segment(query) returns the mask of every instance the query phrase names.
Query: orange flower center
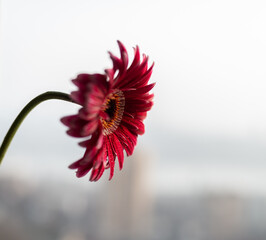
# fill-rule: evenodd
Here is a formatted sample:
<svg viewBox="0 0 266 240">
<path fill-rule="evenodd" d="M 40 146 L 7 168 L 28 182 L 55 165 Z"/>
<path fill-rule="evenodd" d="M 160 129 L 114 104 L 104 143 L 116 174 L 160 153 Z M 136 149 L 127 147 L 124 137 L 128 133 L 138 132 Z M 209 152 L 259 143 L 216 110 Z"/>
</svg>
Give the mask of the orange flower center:
<svg viewBox="0 0 266 240">
<path fill-rule="evenodd" d="M 103 105 L 102 110 L 103 111 L 105 116 L 100 118 L 103 128 L 103 134 L 105 135 L 109 135 L 115 131 L 118 127 L 122 119 L 124 111 L 125 102 L 125 98 L 123 92 L 119 90 L 115 90 L 115 91 L 109 94 L 105 101 Z"/>
</svg>

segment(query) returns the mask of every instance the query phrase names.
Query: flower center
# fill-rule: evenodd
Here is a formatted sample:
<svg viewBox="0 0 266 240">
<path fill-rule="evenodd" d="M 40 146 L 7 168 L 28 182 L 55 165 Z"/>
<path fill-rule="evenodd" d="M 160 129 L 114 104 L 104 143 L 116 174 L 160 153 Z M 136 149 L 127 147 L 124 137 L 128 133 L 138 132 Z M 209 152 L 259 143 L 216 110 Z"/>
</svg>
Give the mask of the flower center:
<svg viewBox="0 0 266 240">
<path fill-rule="evenodd" d="M 103 134 L 105 135 L 109 135 L 115 131 L 118 127 L 122 119 L 124 110 L 125 102 L 125 98 L 123 92 L 119 90 L 115 90 L 115 91 L 109 94 L 105 101 L 103 105 L 102 111 L 103 113 L 101 117 L 100 118 L 103 128 Z"/>
</svg>

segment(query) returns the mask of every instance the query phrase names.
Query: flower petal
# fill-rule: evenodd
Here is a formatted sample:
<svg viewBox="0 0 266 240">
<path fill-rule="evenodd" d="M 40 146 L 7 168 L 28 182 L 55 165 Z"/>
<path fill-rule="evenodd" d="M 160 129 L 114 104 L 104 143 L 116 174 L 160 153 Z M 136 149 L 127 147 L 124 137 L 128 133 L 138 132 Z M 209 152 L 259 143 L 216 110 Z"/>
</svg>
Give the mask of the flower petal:
<svg viewBox="0 0 266 240">
<path fill-rule="evenodd" d="M 123 147 L 119 140 L 114 133 L 112 136 L 112 141 L 111 141 L 113 149 L 114 149 L 114 151 L 118 158 L 119 165 L 120 171 L 123 167 L 124 157 L 123 151 Z"/>
<path fill-rule="evenodd" d="M 115 158 L 115 156 L 112 149 L 109 138 L 106 142 L 107 146 L 108 157 L 110 168 L 110 175 L 109 180 L 111 180 L 113 176 L 114 172 Z"/>
</svg>

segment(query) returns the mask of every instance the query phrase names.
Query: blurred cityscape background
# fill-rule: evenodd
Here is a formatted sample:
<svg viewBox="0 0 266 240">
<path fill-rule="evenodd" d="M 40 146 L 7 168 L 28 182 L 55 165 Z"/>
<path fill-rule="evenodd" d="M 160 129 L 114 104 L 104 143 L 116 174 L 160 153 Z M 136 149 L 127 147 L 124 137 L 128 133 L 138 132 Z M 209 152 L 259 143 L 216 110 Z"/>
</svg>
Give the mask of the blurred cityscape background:
<svg viewBox="0 0 266 240">
<path fill-rule="evenodd" d="M 14 139 L 0 168 L 0 240 L 134 240 L 266 240 L 266 93 L 266 2 L 262 0 L 226 0 L 222 1 L 202 0 L 153 0 L 115 1 L 69 0 L 46 1 L 34 0 L 0 0 L 0 110 L 0 142 L 4 138 L 9 126 L 23 106 L 38 94 L 49 90 L 69 92 L 75 89 L 69 81 L 81 72 L 101 72 L 111 66 L 107 51 L 118 54 L 117 38 L 124 43 L 132 58 L 133 52 L 132 47 L 138 44 L 141 51 L 149 55 L 155 66 L 151 81 L 157 83 L 154 89 L 156 103 L 145 121 L 147 133 L 139 138 L 134 155 L 126 159 L 123 170 L 116 169 L 113 181 L 108 181 L 108 171 L 98 183 L 88 182 L 89 175 L 78 180 L 67 166 L 83 154 L 83 150 L 77 144 L 78 140 L 66 136 L 65 128 L 58 120 L 63 116 L 75 113 L 78 106 L 58 101 L 50 101 L 42 104 L 31 113 L 22 125 Z"/>
</svg>

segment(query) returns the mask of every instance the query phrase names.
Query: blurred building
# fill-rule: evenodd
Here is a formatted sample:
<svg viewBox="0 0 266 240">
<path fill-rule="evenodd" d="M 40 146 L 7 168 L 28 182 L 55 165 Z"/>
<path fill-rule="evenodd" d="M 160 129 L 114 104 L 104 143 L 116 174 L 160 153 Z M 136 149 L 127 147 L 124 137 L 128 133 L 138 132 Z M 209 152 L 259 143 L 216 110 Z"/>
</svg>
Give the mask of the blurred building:
<svg viewBox="0 0 266 240">
<path fill-rule="evenodd" d="M 150 156 L 144 152 L 136 151 L 133 156 L 125 159 L 124 167 L 123 171 L 119 172 L 119 169 L 116 169 L 117 172 L 113 180 L 105 184 L 106 198 L 101 199 L 102 207 L 101 206 L 102 214 L 102 235 L 102 239 L 114 240 L 135 239 L 142 239 L 144 240 L 149 238 L 152 227 L 153 201 L 151 190 L 151 186 L 149 186 L 149 179 L 151 168 Z"/>
</svg>

